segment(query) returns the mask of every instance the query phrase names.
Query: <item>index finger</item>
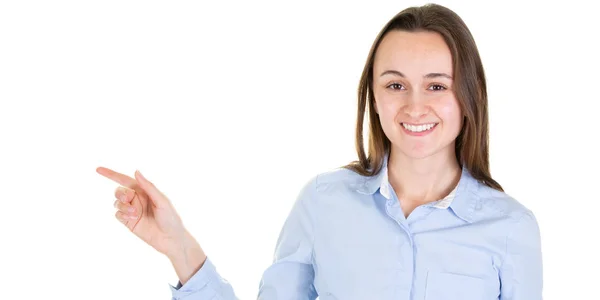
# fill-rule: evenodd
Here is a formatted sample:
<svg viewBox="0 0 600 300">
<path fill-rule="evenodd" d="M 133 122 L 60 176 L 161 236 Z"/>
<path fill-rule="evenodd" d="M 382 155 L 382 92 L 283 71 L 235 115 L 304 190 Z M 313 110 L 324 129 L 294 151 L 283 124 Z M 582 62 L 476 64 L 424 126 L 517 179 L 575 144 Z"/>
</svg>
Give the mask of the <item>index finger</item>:
<svg viewBox="0 0 600 300">
<path fill-rule="evenodd" d="M 133 189 L 137 189 L 139 186 L 136 180 L 135 179 L 128 176 L 112 170 L 104 167 L 98 167 L 96 170 L 99 174 L 118 183 L 123 186 Z"/>
</svg>

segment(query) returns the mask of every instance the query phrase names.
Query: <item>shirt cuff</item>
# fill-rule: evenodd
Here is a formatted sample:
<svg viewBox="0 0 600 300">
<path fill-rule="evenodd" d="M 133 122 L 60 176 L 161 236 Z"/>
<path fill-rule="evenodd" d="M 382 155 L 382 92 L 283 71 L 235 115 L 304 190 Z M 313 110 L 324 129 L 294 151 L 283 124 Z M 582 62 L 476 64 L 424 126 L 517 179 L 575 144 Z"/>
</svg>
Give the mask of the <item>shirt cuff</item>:
<svg viewBox="0 0 600 300">
<path fill-rule="evenodd" d="M 202 267 L 201 267 L 183 286 L 179 280 L 176 286 L 169 284 L 170 289 L 172 293 L 173 299 L 180 299 L 184 298 L 189 295 L 197 293 L 201 291 L 203 295 L 212 296 L 216 296 L 216 291 L 209 286 L 209 282 L 214 281 L 219 278 L 216 269 L 211 260 L 207 257 Z"/>
</svg>

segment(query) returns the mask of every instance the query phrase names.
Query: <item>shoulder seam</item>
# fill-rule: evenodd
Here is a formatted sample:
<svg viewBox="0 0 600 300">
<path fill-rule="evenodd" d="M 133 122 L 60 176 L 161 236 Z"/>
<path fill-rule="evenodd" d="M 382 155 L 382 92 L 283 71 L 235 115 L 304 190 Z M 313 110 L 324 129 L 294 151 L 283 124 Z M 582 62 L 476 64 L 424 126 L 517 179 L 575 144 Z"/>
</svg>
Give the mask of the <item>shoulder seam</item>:
<svg viewBox="0 0 600 300">
<path fill-rule="evenodd" d="M 516 230 L 516 228 L 526 216 L 530 215 L 533 213 L 528 209 L 525 210 L 521 212 L 520 211 L 520 215 L 514 217 L 515 221 L 511 229 L 506 236 L 505 241 L 505 248 L 504 253 L 501 260 L 500 269 L 504 268 L 505 261 L 508 254 L 509 242 L 510 236 L 511 238 L 513 234 Z"/>
<path fill-rule="evenodd" d="M 306 203 L 302 203 L 305 207 L 306 212 L 309 214 L 309 218 L 311 219 L 311 239 L 310 252 L 311 262 L 314 262 L 314 249 L 316 230 L 315 232 L 316 224 L 315 224 L 317 221 L 316 212 L 313 212 L 309 211 L 308 207 L 306 207 Z M 319 202 L 314 198 L 317 198 L 319 173 L 311 181 L 313 186 L 310 190 L 310 194 L 313 204 Z"/>
</svg>

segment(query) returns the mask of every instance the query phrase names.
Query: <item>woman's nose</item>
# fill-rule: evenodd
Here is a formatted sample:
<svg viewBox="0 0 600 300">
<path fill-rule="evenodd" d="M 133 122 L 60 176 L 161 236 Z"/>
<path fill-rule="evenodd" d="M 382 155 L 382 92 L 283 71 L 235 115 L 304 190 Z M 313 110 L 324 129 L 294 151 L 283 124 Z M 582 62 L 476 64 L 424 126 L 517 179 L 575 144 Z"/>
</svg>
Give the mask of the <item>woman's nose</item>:
<svg viewBox="0 0 600 300">
<path fill-rule="evenodd" d="M 404 113 L 405 113 L 412 118 L 416 119 L 425 115 L 429 112 L 429 108 L 424 101 L 423 96 L 419 95 L 410 95 L 407 100 L 406 104 L 403 109 Z"/>
</svg>

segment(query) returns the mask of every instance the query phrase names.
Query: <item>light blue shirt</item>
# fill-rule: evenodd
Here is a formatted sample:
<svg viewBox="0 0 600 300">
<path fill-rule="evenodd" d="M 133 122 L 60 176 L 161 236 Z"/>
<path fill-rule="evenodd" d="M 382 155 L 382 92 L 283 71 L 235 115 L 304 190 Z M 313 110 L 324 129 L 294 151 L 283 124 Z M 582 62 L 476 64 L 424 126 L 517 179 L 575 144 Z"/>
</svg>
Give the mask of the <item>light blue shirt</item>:
<svg viewBox="0 0 600 300">
<path fill-rule="evenodd" d="M 395 193 L 387 179 L 387 158 L 382 171 L 374 177 L 366 177 L 342 168 L 317 175 L 303 187 L 284 225 L 277 242 L 273 264 L 266 269 L 260 282 L 258 299 L 265 300 L 309 299 L 334 300 L 487 300 L 542 300 L 542 258 L 539 228 L 534 214 L 522 204 L 506 194 L 481 184 L 464 168 L 459 182 L 454 191 L 446 198 L 416 207 L 406 219 Z M 171 286 L 173 299 L 198 300 L 236 300 L 232 287 L 217 271 L 211 260 L 207 259 L 202 268 L 184 285 Z"/>
</svg>

